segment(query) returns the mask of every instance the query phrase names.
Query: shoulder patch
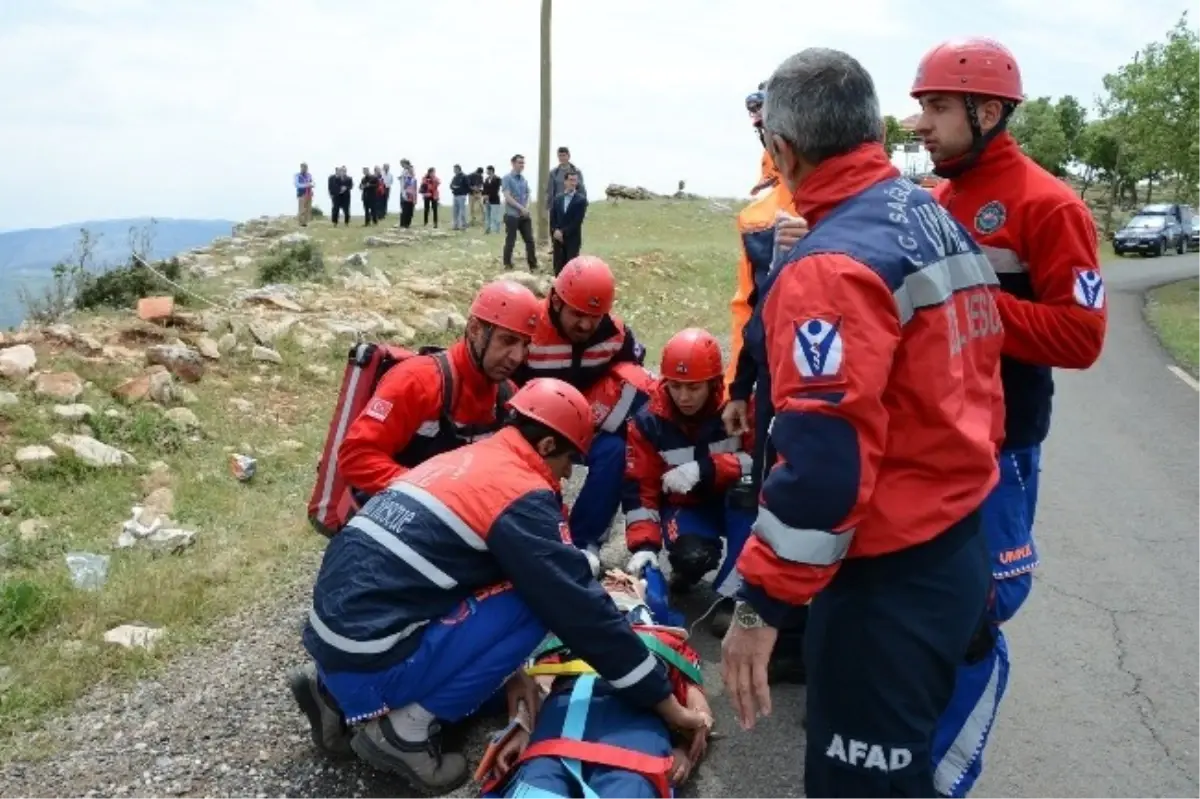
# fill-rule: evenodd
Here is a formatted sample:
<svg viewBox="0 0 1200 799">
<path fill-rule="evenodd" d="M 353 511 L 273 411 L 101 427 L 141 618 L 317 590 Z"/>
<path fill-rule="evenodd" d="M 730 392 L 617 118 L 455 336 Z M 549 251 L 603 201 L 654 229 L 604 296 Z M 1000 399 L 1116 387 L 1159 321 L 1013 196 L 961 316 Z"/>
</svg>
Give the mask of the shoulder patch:
<svg viewBox="0 0 1200 799">
<path fill-rule="evenodd" d="M 828 379 L 836 377 L 841 373 L 843 357 L 843 342 L 839 331 L 841 320 L 832 321 L 816 318 L 811 318 L 796 324 L 793 351 L 793 360 L 802 378 L 806 380 Z"/>
<path fill-rule="evenodd" d="M 982 234 L 991 234 L 1004 225 L 1007 219 L 1005 206 L 1001 202 L 993 200 L 980 207 L 975 217 L 974 224 L 976 231 Z"/>
<path fill-rule="evenodd" d="M 380 398 L 373 398 L 364 411 L 365 415 L 378 421 L 382 422 L 386 421 L 393 407 L 393 402 Z"/>
<path fill-rule="evenodd" d="M 1100 273 L 1096 269 L 1075 267 L 1074 300 L 1081 306 L 1094 310 L 1103 309 L 1106 300 L 1105 289 Z"/>
</svg>

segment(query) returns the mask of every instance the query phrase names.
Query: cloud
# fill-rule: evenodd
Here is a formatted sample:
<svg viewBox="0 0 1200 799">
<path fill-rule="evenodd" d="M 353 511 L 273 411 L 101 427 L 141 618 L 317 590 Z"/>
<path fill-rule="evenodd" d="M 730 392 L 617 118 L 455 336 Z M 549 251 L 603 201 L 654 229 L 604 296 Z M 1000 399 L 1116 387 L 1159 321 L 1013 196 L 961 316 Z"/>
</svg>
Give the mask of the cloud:
<svg viewBox="0 0 1200 799">
<path fill-rule="evenodd" d="M 420 167 L 496 165 L 502 171 L 515 151 L 537 160 L 539 99 L 539 0 L 440 0 L 436 4 L 370 0 L 334 4 L 313 0 L 210 0 L 204 3 L 169 3 L 146 0 L 6 0 L 0 6 L 0 68 L 8 78 L 0 87 L 0 151 L 6 152 L 5 184 L 19 188 L 0 195 L 0 211 L 7 227 L 48 225 L 93 218 L 144 215 L 239 218 L 291 209 L 290 175 L 303 159 L 321 176 L 340 163 L 354 170 L 407 156 Z M 994 0 L 986 18 L 957 2 L 938 0 L 917 6 L 885 0 L 764 7 L 713 0 L 608 0 L 604 3 L 560 2 L 554 15 L 553 145 L 568 144 L 594 192 L 609 182 L 636 183 L 667 192 L 682 178 L 693 192 L 743 196 L 756 179 L 759 149 L 741 106 L 743 96 L 787 56 L 807 46 L 832 46 L 855 54 L 874 75 L 884 111 L 903 116 L 915 110 L 906 93 L 918 59 L 930 45 L 949 36 L 985 33 L 1010 44 L 1021 62 L 1029 95 L 1073 93 L 1090 106 L 1104 73 L 1127 61 L 1140 46 L 1161 36 L 1185 6 L 1177 0 L 1152 0 L 1136 11 L 1114 0 Z"/>
</svg>

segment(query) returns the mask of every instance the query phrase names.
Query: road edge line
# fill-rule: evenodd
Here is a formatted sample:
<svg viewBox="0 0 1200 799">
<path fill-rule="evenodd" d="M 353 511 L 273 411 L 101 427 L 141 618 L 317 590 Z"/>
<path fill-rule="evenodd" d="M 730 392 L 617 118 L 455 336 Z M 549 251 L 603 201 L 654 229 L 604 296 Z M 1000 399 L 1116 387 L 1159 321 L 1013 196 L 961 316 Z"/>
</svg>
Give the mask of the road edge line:
<svg viewBox="0 0 1200 799">
<path fill-rule="evenodd" d="M 1165 367 L 1172 373 L 1195 391 L 1200 392 L 1200 383 L 1183 369 L 1176 365 L 1172 364 Z"/>
</svg>

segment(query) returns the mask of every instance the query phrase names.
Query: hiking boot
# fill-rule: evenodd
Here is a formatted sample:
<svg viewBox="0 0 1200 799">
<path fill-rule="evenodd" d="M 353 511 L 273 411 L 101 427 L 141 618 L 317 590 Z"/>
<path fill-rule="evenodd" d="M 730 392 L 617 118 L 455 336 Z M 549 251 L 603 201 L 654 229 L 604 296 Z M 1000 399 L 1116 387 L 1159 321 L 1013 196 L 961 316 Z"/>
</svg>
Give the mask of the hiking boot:
<svg viewBox="0 0 1200 799">
<path fill-rule="evenodd" d="M 710 630 L 715 637 L 719 639 L 723 639 L 732 623 L 733 613 L 736 602 L 733 598 L 724 598 L 720 600 L 709 619 Z"/>
<path fill-rule="evenodd" d="M 340 758 L 349 757 L 352 753 L 350 742 L 351 736 L 340 711 L 333 700 L 319 683 L 315 666 L 311 665 L 293 670 L 289 678 L 291 691 L 299 707 L 310 723 L 312 739 L 317 749 L 330 756 Z"/>
<path fill-rule="evenodd" d="M 350 742 L 354 752 L 364 761 L 376 769 L 399 775 L 421 794 L 433 796 L 448 793 L 463 785 L 470 776 L 466 759 L 461 753 L 442 753 L 438 725 L 431 725 L 429 739 L 422 742 L 407 742 L 400 738 L 388 717 L 384 716 L 360 726 Z"/>
</svg>

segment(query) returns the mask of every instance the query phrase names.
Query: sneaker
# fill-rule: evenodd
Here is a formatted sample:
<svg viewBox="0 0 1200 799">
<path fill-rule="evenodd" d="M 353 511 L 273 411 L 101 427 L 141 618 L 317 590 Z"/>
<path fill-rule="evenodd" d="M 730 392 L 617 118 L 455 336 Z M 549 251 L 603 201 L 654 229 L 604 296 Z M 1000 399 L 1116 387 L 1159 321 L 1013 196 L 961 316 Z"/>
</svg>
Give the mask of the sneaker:
<svg viewBox="0 0 1200 799">
<path fill-rule="evenodd" d="M 716 607 L 709 619 L 710 630 L 715 637 L 719 639 L 723 639 L 732 623 L 733 613 L 736 602 L 733 598 L 723 598 Z"/>
<path fill-rule="evenodd" d="M 429 739 L 422 742 L 408 742 L 399 738 L 388 716 L 373 720 L 359 727 L 351 741 L 354 752 L 364 761 L 376 769 L 401 776 L 418 792 L 430 796 L 446 794 L 465 784 L 469 776 L 466 758 L 460 753 L 441 753 L 440 731 L 436 724 L 431 726 Z"/>
<path fill-rule="evenodd" d="M 335 757 L 349 757 L 352 753 L 350 742 L 351 736 L 340 711 L 333 700 L 319 683 L 315 666 L 311 664 L 293 671 L 290 676 L 290 687 L 297 704 L 310 723 L 312 739 L 317 748 L 325 754 Z"/>
</svg>

